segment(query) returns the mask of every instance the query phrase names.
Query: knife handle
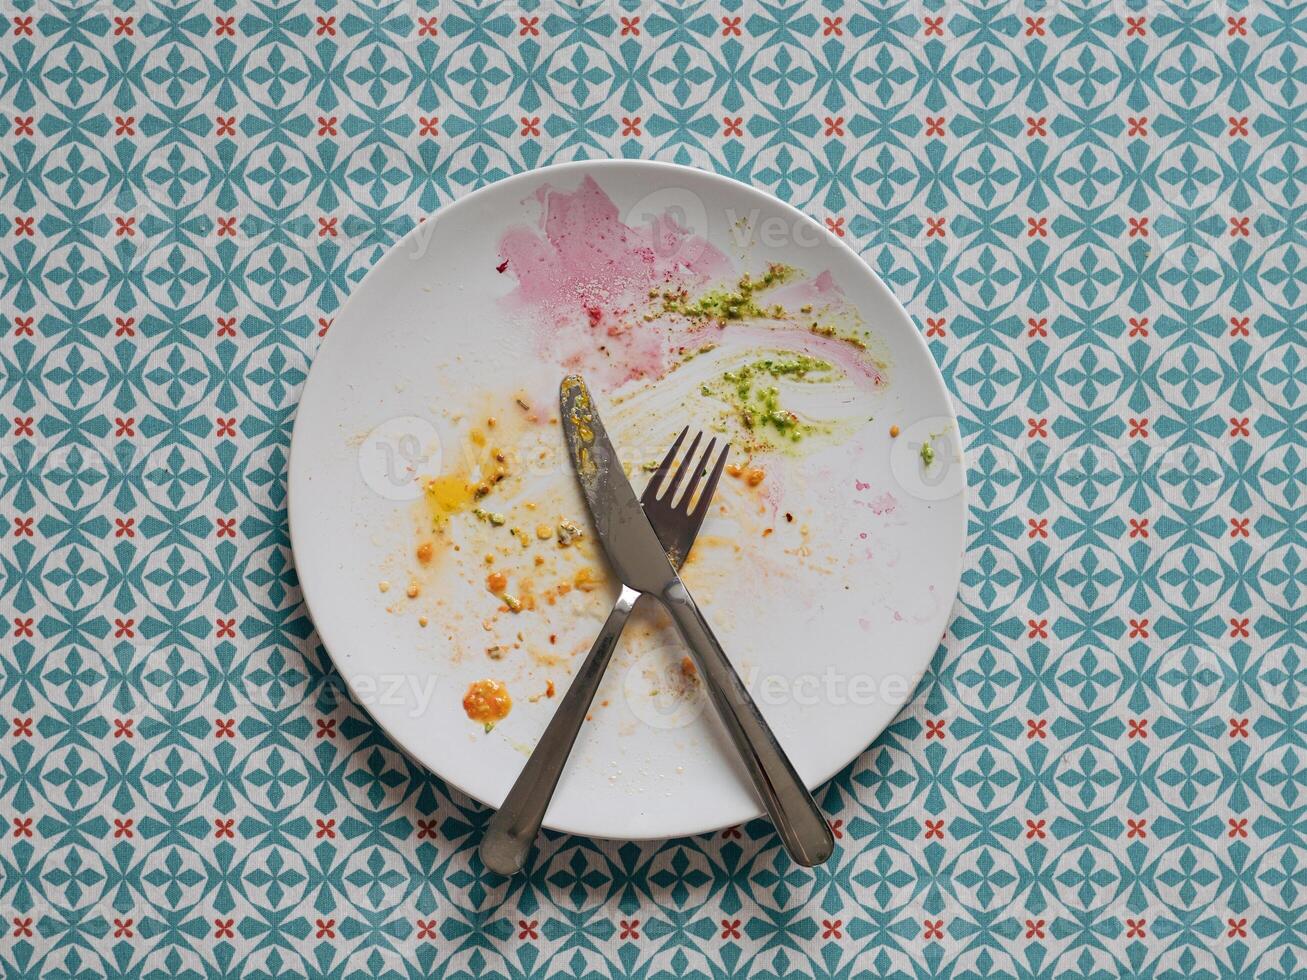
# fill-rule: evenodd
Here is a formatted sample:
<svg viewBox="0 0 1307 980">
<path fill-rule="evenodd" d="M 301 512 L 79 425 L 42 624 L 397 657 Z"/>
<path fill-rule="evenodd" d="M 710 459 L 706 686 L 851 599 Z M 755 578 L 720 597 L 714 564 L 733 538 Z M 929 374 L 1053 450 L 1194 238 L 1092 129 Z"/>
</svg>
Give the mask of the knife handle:
<svg viewBox="0 0 1307 980">
<path fill-rule="evenodd" d="M 734 745 L 740 753 L 750 777 L 789 854 L 798 864 L 809 867 L 825 862 L 831 855 L 834 844 L 831 829 L 731 664 L 688 591 L 677 578 L 659 596 L 688 646 L 696 655 L 708 694 Z"/>
<path fill-rule="evenodd" d="M 624 586 L 583 664 L 566 691 L 543 734 L 499 809 L 490 819 L 479 848 L 482 863 L 491 871 L 508 876 L 522 869 L 537 837 L 558 782 L 617 643 L 640 593 Z"/>
</svg>

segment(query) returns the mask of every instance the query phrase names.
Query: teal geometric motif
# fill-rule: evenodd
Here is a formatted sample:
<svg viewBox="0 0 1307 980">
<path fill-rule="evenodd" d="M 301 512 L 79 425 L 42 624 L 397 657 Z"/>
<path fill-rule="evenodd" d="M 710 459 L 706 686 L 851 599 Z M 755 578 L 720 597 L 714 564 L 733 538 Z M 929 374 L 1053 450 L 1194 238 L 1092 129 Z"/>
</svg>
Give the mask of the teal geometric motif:
<svg viewBox="0 0 1307 980">
<path fill-rule="evenodd" d="M 7 977 L 1018 977 L 1289 978 L 1307 971 L 1307 600 L 1307 343 L 1300 328 L 1307 310 L 1307 7 L 1290 3 L 691 2 L 587 4 L 386 2 L 12 3 L 0 23 L 0 407 L 6 434 L 0 468 L 0 716 L 0 973 Z M 893 727 L 819 795 L 839 838 L 834 860 L 811 872 L 793 865 L 765 822 L 666 844 L 608 844 L 551 835 L 528 877 L 508 882 L 484 870 L 475 853 L 486 811 L 412 765 L 347 698 L 302 606 L 286 533 L 285 475 L 292 416 L 313 354 L 349 289 L 422 215 L 507 174 L 563 160 L 648 157 L 715 169 L 799 205 L 862 253 L 914 316 L 955 397 L 972 472 L 969 554 L 956 614 L 923 686 Z"/>
</svg>

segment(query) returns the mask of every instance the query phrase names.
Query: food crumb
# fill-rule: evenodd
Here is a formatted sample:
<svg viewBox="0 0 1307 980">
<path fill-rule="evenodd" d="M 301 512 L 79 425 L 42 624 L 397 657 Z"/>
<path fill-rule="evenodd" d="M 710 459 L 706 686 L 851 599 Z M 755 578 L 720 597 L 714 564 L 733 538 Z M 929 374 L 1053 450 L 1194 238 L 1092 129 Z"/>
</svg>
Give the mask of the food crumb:
<svg viewBox="0 0 1307 980">
<path fill-rule="evenodd" d="M 553 679 L 548 679 L 546 685 L 546 690 L 545 692 L 547 697 L 551 698 L 555 697 L 556 691 L 555 685 Z"/>
<path fill-rule="evenodd" d="M 385 593 L 389 591 L 390 587 L 390 581 L 383 580 L 378 583 L 378 588 L 381 593 Z"/>
<path fill-rule="evenodd" d="M 895 424 L 890 426 L 889 433 L 892 438 L 897 438 L 900 433 L 899 425 Z"/>
<path fill-rule="evenodd" d="M 425 565 L 430 563 L 434 553 L 434 544 L 429 541 L 425 541 L 420 544 L 416 550 L 416 556 L 419 563 Z"/>
<path fill-rule="evenodd" d="M 554 533 L 553 529 L 549 524 L 540 523 L 536 529 L 536 535 L 541 540 L 546 540 L 552 537 Z"/>
<path fill-rule="evenodd" d="M 409 584 L 406 590 L 407 597 L 411 599 L 418 597 L 420 590 L 420 585 L 415 581 Z"/>
<path fill-rule="evenodd" d="M 557 527 L 557 532 L 558 542 L 560 547 L 567 547 L 574 541 L 582 537 L 584 533 L 580 527 L 570 520 L 565 519 L 560 521 Z"/>
<path fill-rule="evenodd" d="M 750 486 L 757 487 L 765 478 L 765 471 L 757 467 L 750 467 L 745 464 L 730 464 L 725 467 L 727 474 L 733 477 L 743 479 Z"/>
<path fill-rule="evenodd" d="M 424 628 L 428 626 L 429 620 L 427 616 L 423 615 L 424 616 L 420 616 L 418 620 L 419 626 Z"/>
</svg>

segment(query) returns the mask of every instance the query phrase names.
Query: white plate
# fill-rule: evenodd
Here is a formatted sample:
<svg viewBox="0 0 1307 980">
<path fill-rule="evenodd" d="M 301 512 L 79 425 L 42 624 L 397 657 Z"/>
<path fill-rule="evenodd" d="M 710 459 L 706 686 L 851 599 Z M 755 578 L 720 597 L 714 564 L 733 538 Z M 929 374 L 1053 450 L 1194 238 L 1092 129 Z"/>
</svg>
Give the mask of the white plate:
<svg viewBox="0 0 1307 980">
<path fill-rule="evenodd" d="M 736 181 L 664 163 L 579 162 L 518 175 L 471 194 L 422 223 L 369 273 L 340 312 L 313 365 L 299 409 L 290 464 L 290 525 L 299 578 L 319 634 L 353 692 L 400 746 L 447 781 L 492 806 L 500 803 L 555 706 L 546 684 L 564 689 L 616 593 L 592 534 L 567 549 L 535 532 L 566 517 L 589 528 L 556 422 L 558 381 L 579 367 L 597 393 L 611 436 L 632 465 L 659 458 L 683 424 L 726 429 L 738 463 L 748 458 L 742 408 L 722 374 L 766 355 L 792 364 L 797 350 L 832 366 L 748 386 L 753 405 L 768 385 L 813 428 L 795 445 L 755 420 L 783 449 L 753 457 L 764 478 L 725 477 L 684 576 L 807 785 L 817 787 L 865 749 L 908 699 L 938 646 L 958 585 L 966 515 L 960 439 L 944 383 L 918 332 L 894 297 L 850 249 L 800 212 Z M 666 620 L 642 603 L 610 670 L 546 818 L 551 828 L 592 836 L 643 839 L 705 832 L 757 816 L 761 809 L 703 697 Z M 790 280 L 754 295 L 766 315 L 717 325 L 679 311 L 658 291 L 686 285 L 688 304 L 771 263 L 793 267 Z M 461 702 L 470 682 L 505 681 L 515 705 L 490 733 L 466 717 Z M 477 502 L 485 515 L 503 514 L 502 527 L 477 517 L 463 494 L 494 448 L 505 451 L 510 475 Z M 444 503 L 456 510 L 434 535 L 427 481 L 443 474 Z M 487 574 L 506 572 L 508 593 L 535 606 L 516 613 L 487 589 Z M 598 589 L 574 587 L 581 567 L 597 575 Z M 436 557 L 426 566 L 415 555 L 429 539 Z M 920 459 L 923 440 L 936 450 L 933 464 Z"/>
</svg>

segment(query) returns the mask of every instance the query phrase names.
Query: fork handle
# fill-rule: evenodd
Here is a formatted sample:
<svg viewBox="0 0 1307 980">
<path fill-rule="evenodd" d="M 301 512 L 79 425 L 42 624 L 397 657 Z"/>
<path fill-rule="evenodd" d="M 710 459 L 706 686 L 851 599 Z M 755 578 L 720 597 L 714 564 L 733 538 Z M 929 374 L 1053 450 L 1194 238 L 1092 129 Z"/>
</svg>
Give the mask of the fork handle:
<svg viewBox="0 0 1307 980">
<path fill-rule="evenodd" d="M 555 789 L 617 643 L 640 593 L 624 586 L 580 669 L 573 679 L 536 746 L 499 809 L 490 819 L 479 849 L 483 864 L 492 871 L 505 875 L 515 874 L 523 867 L 539 832 Z"/>
<path fill-rule="evenodd" d="M 834 845 L 831 829 L 703 617 L 689 592 L 677 577 L 658 597 L 671 615 L 686 644 L 695 652 L 710 699 L 743 761 L 751 779 L 789 854 L 800 865 L 812 867 L 829 859 Z"/>
</svg>

